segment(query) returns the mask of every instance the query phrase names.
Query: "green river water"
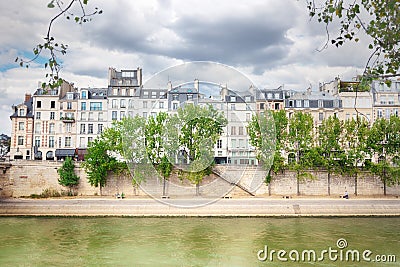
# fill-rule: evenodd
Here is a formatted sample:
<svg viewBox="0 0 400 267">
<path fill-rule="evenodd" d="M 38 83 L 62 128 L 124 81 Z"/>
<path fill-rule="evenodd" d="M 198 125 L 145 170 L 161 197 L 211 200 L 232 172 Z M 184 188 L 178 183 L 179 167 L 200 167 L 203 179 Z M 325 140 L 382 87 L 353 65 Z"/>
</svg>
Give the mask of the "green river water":
<svg viewBox="0 0 400 267">
<path fill-rule="evenodd" d="M 111 217 L 79 218 L 47 217 L 2 217 L 0 221 L 0 266 L 400 266 L 400 218 L 143 218 Z M 347 250 L 357 250 L 360 254 L 360 261 L 354 260 L 345 261 L 345 257 L 340 260 L 340 249 L 344 256 Z M 264 261 L 257 259 L 265 257 L 265 245 L 269 254 L 271 250 L 285 250 L 286 254 L 278 260 L 276 253 Z M 301 261 L 301 256 L 304 250 L 314 250 L 317 256 L 316 260 Z M 329 258 L 328 252 L 320 256 L 322 250 L 331 248 L 338 251 Z M 337 242 L 341 238 L 346 239 L 347 247 L 339 249 Z M 375 262 L 375 255 L 381 255 L 380 259 L 386 259 L 387 263 Z M 369 262 L 362 259 L 362 253 L 366 250 L 370 250 L 366 258 Z M 298 262 L 294 249 L 300 252 Z"/>
</svg>

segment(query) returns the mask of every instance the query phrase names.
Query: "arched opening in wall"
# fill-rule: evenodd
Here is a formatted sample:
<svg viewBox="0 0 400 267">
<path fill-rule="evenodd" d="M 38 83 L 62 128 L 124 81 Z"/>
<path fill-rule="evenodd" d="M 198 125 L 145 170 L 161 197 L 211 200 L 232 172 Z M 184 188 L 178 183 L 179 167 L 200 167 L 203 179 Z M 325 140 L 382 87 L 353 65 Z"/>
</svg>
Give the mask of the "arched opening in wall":
<svg viewBox="0 0 400 267">
<path fill-rule="evenodd" d="M 41 151 L 37 151 L 34 156 L 34 159 L 37 160 L 42 160 L 42 152 Z"/>
<path fill-rule="evenodd" d="M 54 160 L 54 155 L 53 151 L 48 151 L 46 154 L 46 160 Z"/>
<path fill-rule="evenodd" d="M 290 164 L 294 163 L 296 159 L 295 158 L 295 154 L 293 153 L 289 153 L 288 158 L 288 164 Z"/>
<path fill-rule="evenodd" d="M 378 162 L 379 163 L 381 163 L 385 161 L 385 158 L 382 154 L 380 157 L 379 155 Z"/>
</svg>

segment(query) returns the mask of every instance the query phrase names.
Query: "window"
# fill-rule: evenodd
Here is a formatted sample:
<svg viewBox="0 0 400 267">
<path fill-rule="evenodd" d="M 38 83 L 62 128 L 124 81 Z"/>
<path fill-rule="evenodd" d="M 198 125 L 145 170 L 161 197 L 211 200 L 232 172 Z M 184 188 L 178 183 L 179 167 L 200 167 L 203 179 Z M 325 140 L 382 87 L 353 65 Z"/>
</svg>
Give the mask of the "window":
<svg viewBox="0 0 400 267">
<path fill-rule="evenodd" d="M 386 119 L 389 119 L 390 117 L 390 109 L 386 109 L 385 111 Z"/>
<path fill-rule="evenodd" d="M 397 117 L 399 116 L 399 112 L 397 108 L 393 110 L 393 114 Z"/>
<path fill-rule="evenodd" d="M 218 151 L 217 154 L 218 152 L 218 156 L 222 156 L 222 151 Z"/>
<path fill-rule="evenodd" d="M 159 108 L 162 109 L 164 108 L 164 102 L 159 102 Z"/>
<path fill-rule="evenodd" d="M 63 108 L 63 103 L 60 103 L 60 110 L 64 109 Z"/>
<path fill-rule="evenodd" d="M 173 94 L 175 95 L 172 95 L 172 101 L 178 101 L 179 99 L 178 95 L 177 94 Z"/>
<path fill-rule="evenodd" d="M 149 92 L 148 91 L 144 91 L 143 93 L 143 97 L 146 98 L 150 97 L 149 96 Z"/>
<path fill-rule="evenodd" d="M 89 112 L 89 116 L 88 119 L 89 121 L 93 121 L 94 118 L 93 113 L 94 112 Z"/>
<path fill-rule="evenodd" d="M 72 123 L 66 123 L 66 131 L 67 133 L 71 133 L 72 125 Z"/>
<path fill-rule="evenodd" d="M 274 96 L 275 99 L 279 99 L 280 97 L 279 98 L 279 93 L 275 93 Z"/>
<path fill-rule="evenodd" d="M 153 91 L 151 95 L 151 98 L 157 98 L 157 92 Z"/>
<path fill-rule="evenodd" d="M 35 139 L 35 145 L 36 147 L 40 147 L 40 137 L 36 136 Z"/>
<path fill-rule="evenodd" d="M 236 145 L 236 139 L 231 139 L 231 146 L 232 148 L 236 148 L 237 143 Z"/>
<path fill-rule="evenodd" d="M 250 102 L 251 100 L 251 96 L 245 96 L 245 100 L 246 102 Z"/>
<path fill-rule="evenodd" d="M 222 140 L 218 140 L 217 143 L 217 148 L 220 149 L 222 148 Z"/>
<path fill-rule="evenodd" d="M 293 100 L 289 100 L 289 107 L 294 107 Z"/>
<path fill-rule="evenodd" d="M 125 118 L 125 113 L 126 115 L 125 111 L 121 111 L 120 114 L 120 119 L 123 120 L 121 119 Z"/>
<path fill-rule="evenodd" d="M 81 97 L 82 99 L 86 99 L 87 95 L 87 92 L 86 91 L 82 91 L 81 93 Z"/>
<path fill-rule="evenodd" d="M 305 108 L 309 108 L 309 100 L 304 100 L 304 106 Z"/>
<path fill-rule="evenodd" d="M 54 136 L 50 136 L 49 139 L 49 148 L 54 148 Z"/>
<path fill-rule="evenodd" d="M 93 124 L 88 124 L 88 134 L 93 134 Z"/>
<path fill-rule="evenodd" d="M 19 116 L 25 116 L 25 109 L 19 109 Z"/>
<path fill-rule="evenodd" d="M 71 137 L 65 137 L 65 147 L 71 147 Z"/>
<path fill-rule="evenodd" d="M 231 102 L 236 102 L 236 96 L 231 96 Z"/>
<path fill-rule="evenodd" d="M 93 141 L 93 137 L 88 137 L 88 144 L 89 144 Z"/>
<path fill-rule="evenodd" d="M 128 108 L 133 108 L 134 107 L 132 99 L 129 99 L 128 102 Z"/>
<path fill-rule="evenodd" d="M 189 101 L 193 100 L 193 95 L 192 94 L 188 94 L 187 96 L 187 100 L 189 100 Z"/>
<path fill-rule="evenodd" d="M 318 108 L 323 108 L 323 100 L 318 100 Z"/>
<path fill-rule="evenodd" d="M 50 120 L 54 120 L 55 118 L 55 112 L 50 112 Z"/>
<path fill-rule="evenodd" d="M 98 111 L 102 110 L 102 103 L 100 102 L 91 102 L 90 105 L 90 110 L 93 111 Z M 121 102 L 122 104 L 122 99 Z"/>
<path fill-rule="evenodd" d="M 301 107 L 301 100 L 296 100 L 296 107 Z"/>
<path fill-rule="evenodd" d="M 117 120 L 117 111 L 112 111 L 112 120 Z"/>
<path fill-rule="evenodd" d="M 250 113 L 246 113 L 246 121 L 249 122 L 251 118 L 251 114 Z"/>
<path fill-rule="evenodd" d="M 122 88 L 121 91 L 121 95 L 124 96 L 126 95 L 126 89 Z"/>
<path fill-rule="evenodd" d="M 24 145 L 24 137 L 22 136 L 18 136 L 18 145 Z"/>
<path fill-rule="evenodd" d="M 80 134 L 85 134 L 86 132 L 86 125 L 85 124 L 81 124 L 80 127 Z"/>
<path fill-rule="evenodd" d="M 236 127 L 235 126 L 231 126 L 231 135 L 236 135 Z"/>
<path fill-rule="evenodd" d="M 243 126 L 239 126 L 239 135 L 243 135 L 244 133 L 244 131 L 243 128 L 244 130 Z"/>
<path fill-rule="evenodd" d="M 67 94 L 67 98 L 68 100 L 72 100 L 73 98 L 73 93 L 72 92 L 68 92 Z"/>
<path fill-rule="evenodd" d="M 86 120 L 86 113 L 84 112 L 82 113 L 81 114 L 81 120 Z"/>
<path fill-rule="evenodd" d="M 231 104 L 231 110 L 235 110 L 236 108 L 235 109 L 235 104 Z"/>
<path fill-rule="evenodd" d="M 103 121 L 103 112 L 99 112 L 98 115 L 98 121 Z"/>
<path fill-rule="evenodd" d="M 157 114 L 156 112 L 151 112 L 151 116 L 154 118 L 156 118 Z"/>
<path fill-rule="evenodd" d="M 244 139 L 239 139 L 239 147 L 244 148 L 245 146 L 245 144 Z"/>
<path fill-rule="evenodd" d="M 173 103 L 173 110 L 177 110 L 178 108 L 178 103 Z"/>
<path fill-rule="evenodd" d="M 346 120 L 349 120 L 350 118 L 350 114 L 348 113 L 346 113 Z"/>
<path fill-rule="evenodd" d="M 96 133 L 101 134 L 103 131 L 103 124 L 98 124 L 98 132 Z"/>
<path fill-rule="evenodd" d="M 272 93 L 268 93 L 267 96 L 268 99 L 272 99 Z"/>
<path fill-rule="evenodd" d="M 36 119 L 40 120 L 41 118 L 41 112 L 36 112 Z"/>
<path fill-rule="evenodd" d="M 147 118 L 147 112 L 143 112 L 143 117 L 146 118 Z"/>
<path fill-rule="evenodd" d="M 81 105 L 81 110 L 84 110 L 82 111 L 86 110 L 86 102 L 82 102 Z"/>
<path fill-rule="evenodd" d="M 147 101 L 143 101 L 143 108 L 147 108 Z"/>
<path fill-rule="evenodd" d="M 72 102 L 67 102 L 67 109 L 70 110 L 72 109 Z"/>
<path fill-rule="evenodd" d="M 41 101 L 37 101 L 37 105 L 36 106 L 37 108 L 41 108 Z"/>
<path fill-rule="evenodd" d="M 378 118 L 382 118 L 383 117 L 383 113 L 381 109 L 379 109 L 378 108 L 377 113 Z"/>
<path fill-rule="evenodd" d="M 50 108 L 53 108 L 51 109 L 55 108 L 55 101 L 51 101 L 50 105 L 51 103 Z"/>
<path fill-rule="evenodd" d="M 120 107 L 122 108 L 126 108 L 126 100 L 125 99 L 121 99 L 120 102 Z"/>
<path fill-rule="evenodd" d="M 24 130 L 25 128 L 25 123 L 23 122 L 19 122 L 18 127 L 19 130 Z"/>
<path fill-rule="evenodd" d="M 151 108 L 155 108 L 156 101 L 155 103 L 155 101 L 151 101 Z"/>
<path fill-rule="evenodd" d="M 118 100 L 117 99 L 113 99 L 112 102 L 112 108 L 118 108 Z"/>
<path fill-rule="evenodd" d="M 50 123 L 49 126 L 49 132 L 50 134 L 54 134 L 55 132 L 55 124 L 54 123 Z"/>
<path fill-rule="evenodd" d="M 36 122 L 35 125 L 35 134 L 40 134 L 41 132 L 41 123 L 40 122 Z"/>
<path fill-rule="evenodd" d="M 260 110 L 264 110 L 265 106 L 265 103 L 260 103 Z"/>
<path fill-rule="evenodd" d="M 251 110 L 251 108 L 250 104 L 246 104 L 246 110 L 249 110 L 247 111 Z"/>
<path fill-rule="evenodd" d="M 85 141 L 85 137 L 80 137 L 80 147 L 86 147 Z"/>
<path fill-rule="evenodd" d="M 319 121 L 322 121 L 324 119 L 324 115 L 321 111 L 319 114 Z"/>
<path fill-rule="evenodd" d="M 279 103 L 275 103 L 275 110 L 280 110 L 280 104 Z"/>
</svg>

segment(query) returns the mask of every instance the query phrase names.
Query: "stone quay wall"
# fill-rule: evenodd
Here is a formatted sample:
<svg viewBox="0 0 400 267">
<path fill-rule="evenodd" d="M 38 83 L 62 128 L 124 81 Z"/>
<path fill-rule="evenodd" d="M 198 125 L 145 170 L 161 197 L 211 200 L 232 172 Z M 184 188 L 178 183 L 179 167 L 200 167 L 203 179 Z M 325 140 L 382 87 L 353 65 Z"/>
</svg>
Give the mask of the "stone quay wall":
<svg viewBox="0 0 400 267">
<path fill-rule="evenodd" d="M 331 173 L 329 184 L 327 171 L 313 171 L 313 179 L 302 180 L 297 185 L 296 172 L 287 171 L 274 176 L 269 186 L 264 184 L 255 192 L 255 196 L 296 196 L 298 186 L 301 196 L 328 196 L 328 187 L 331 196 L 336 197 L 343 195 L 346 190 L 350 196 L 354 195 L 370 197 L 383 196 L 383 184 L 379 178 L 367 172 L 361 173 L 356 182 L 354 178 L 347 177 Z M 69 190 L 58 184 L 58 176 L 57 169 L 61 167 L 62 162 L 50 161 L 33 161 L 20 160 L 7 163 L 0 163 L 0 197 L 14 197 L 29 196 L 33 194 L 40 194 L 46 189 L 52 189 L 59 192 Z M 145 196 L 146 192 L 132 185 L 132 179 L 130 175 L 124 176 L 109 175 L 106 186 L 100 191 L 99 187 L 94 187 L 89 184 L 85 171 L 76 163 L 75 173 L 80 177 L 80 182 L 76 189 L 77 194 L 83 196 L 93 196 L 98 195 L 111 196 L 122 192 L 127 196 Z M 203 180 L 204 189 L 200 192 L 202 196 L 214 197 L 213 191 L 230 192 L 226 195 L 234 197 L 251 196 L 246 190 L 246 183 L 239 181 L 240 186 L 232 186 L 227 178 L 223 179 L 213 174 Z M 180 180 L 174 173 L 167 184 L 167 191 L 170 196 L 178 195 L 186 197 L 194 196 L 196 191 L 195 186 L 185 181 Z M 400 185 L 387 186 L 387 195 L 400 196 Z M 149 184 L 146 188 L 154 188 L 154 192 L 162 193 L 162 180 L 157 183 Z M 244 171 L 253 175 L 254 169 L 250 168 Z M 243 167 L 238 167 L 239 171 L 243 172 Z M 207 184 L 213 185 L 207 188 Z M 181 194 L 183 189 L 185 193 Z"/>
</svg>

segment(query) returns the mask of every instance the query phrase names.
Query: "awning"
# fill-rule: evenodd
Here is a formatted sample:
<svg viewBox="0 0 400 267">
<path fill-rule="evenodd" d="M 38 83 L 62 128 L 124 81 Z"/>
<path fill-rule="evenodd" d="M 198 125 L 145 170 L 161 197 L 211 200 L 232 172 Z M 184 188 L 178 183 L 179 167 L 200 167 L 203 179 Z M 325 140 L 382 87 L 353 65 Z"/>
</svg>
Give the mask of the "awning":
<svg viewBox="0 0 400 267">
<path fill-rule="evenodd" d="M 56 149 L 55 154 L 55 155 L 57 158 L 60 157 L 74 157 L 75 155 L 75 149 Z"/>
</svg>

